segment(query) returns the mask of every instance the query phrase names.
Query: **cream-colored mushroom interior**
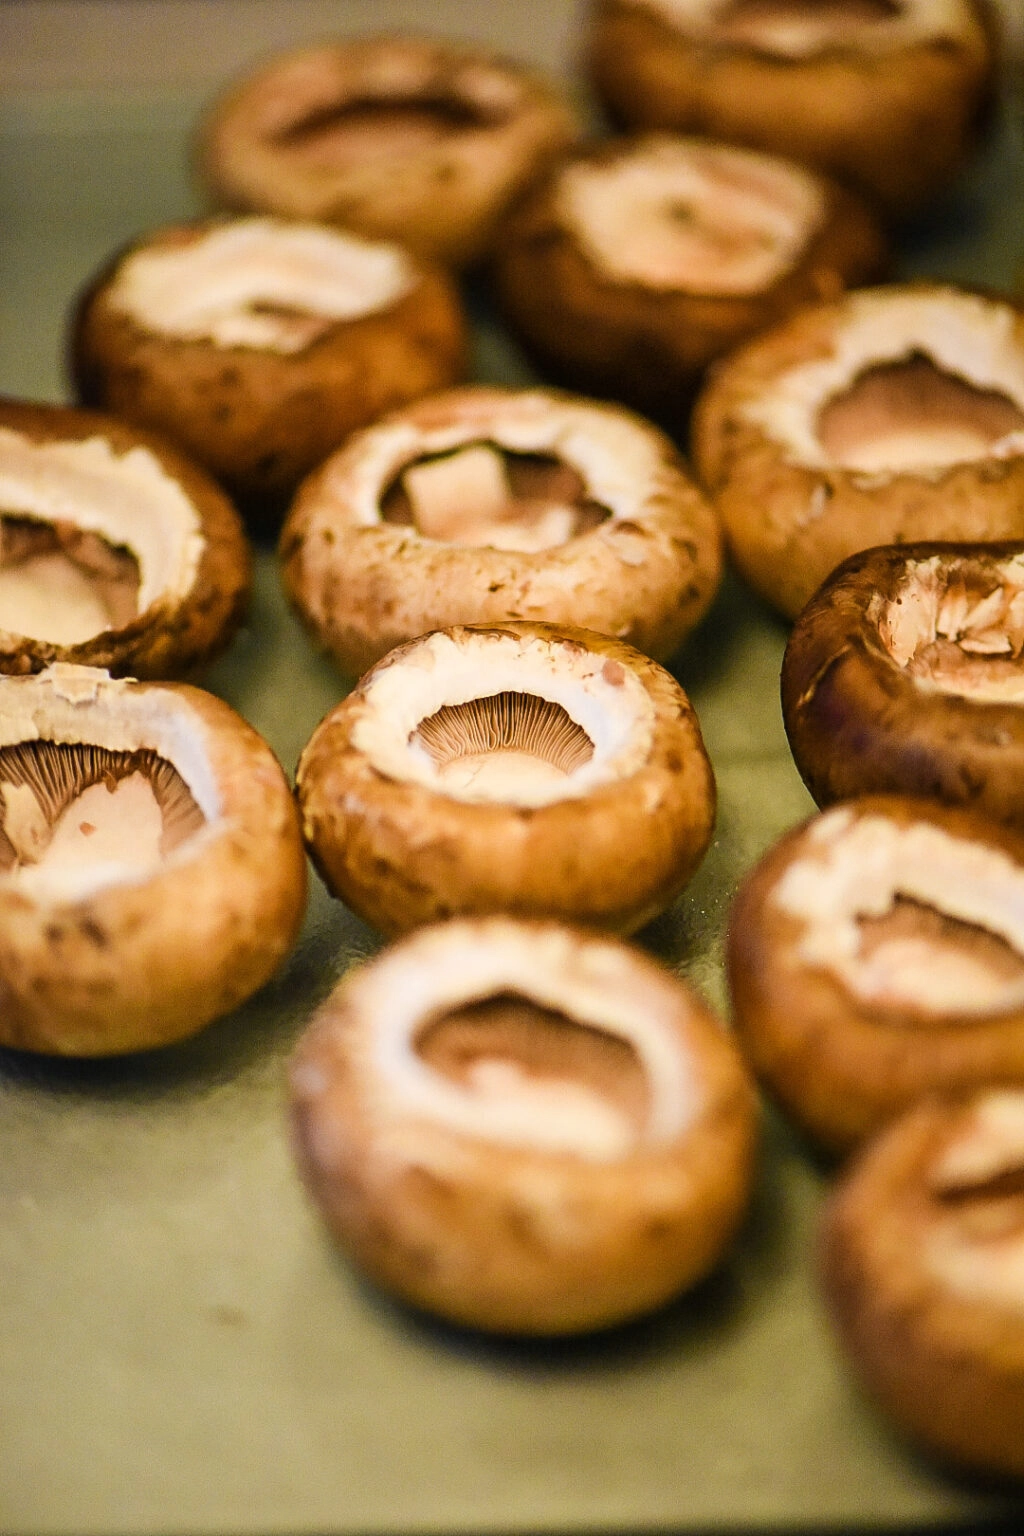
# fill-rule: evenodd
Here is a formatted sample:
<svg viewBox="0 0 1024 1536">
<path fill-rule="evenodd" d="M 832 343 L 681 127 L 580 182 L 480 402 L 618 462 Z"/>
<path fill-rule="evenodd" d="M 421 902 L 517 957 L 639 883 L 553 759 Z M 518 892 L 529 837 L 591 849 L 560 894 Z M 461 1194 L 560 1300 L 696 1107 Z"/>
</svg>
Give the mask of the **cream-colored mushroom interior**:
<svg viewBox="0 0 1024 1536">
<path fill-rule="evenodd" d="M 980 555 L 970 558 L 932 556 L 909 563 L 896 595 L 887 602 L 876 598 L 868 612 L 878 627 L 879 636 L 894 662 L 925 687 L 984 702 L 1024 702 L 1024 554 L 999 561 Z"/>
<path fill-rule="evenodd" d="M 440 455 L 424 456 L 405 466 L 386 488 L 379 505 L 385 522 L 412 525 L 427 538 L 463 545 L 529 552 L 553 548 L 591 529 L 610 516 L 609 510 L 588 497 L 584 479 L 573 466 L 549 454 L 511 452 L 483 439 Z"/>
<path fill-rule="evenodd" d="M 575 1142 L 623 1150 L 642 1136 L 650 1109 L 646 1070 L 629 1041 L 582 1023 L 514 992 L 501 992 L 427 1020 L 414 1043 L 417 1053 L 430 1067 L 475 1096 L 485 1114 L 488 1102 L 516 1100 L 525 1119 L 559 1121 L 568 1148 Z"/>
<path fill-rule="evenodd" d="M 532 694 L 508 691 L 493 695 L 485 695 L 458 705 L 446 706 L 420 721 L 415 733 L 416 742 L 435 763 L 438 780 L 447 788 L 458 790 L 466 797 L 498 800 L 555 786 L 593 757 L 593 742 L 562 706 Z"/>
<path fill-rule="evenodd" d="M 929 1268 L 942 1282 L 964 1298 L 1022 1312 L 1024 1308 L 1024 1093 L 1009 1089 L 984 1093 L 959 1116 L 951 1134 L 925 1168 L 926 1187 L 931 1198 L 924 1250 Z"/>
<path fill-rule="evenodd" d="M 115 750 L 91 744 L 34 740 L 0 747 L 0 870 L 9 878 L 25 880 L 37 891 L 49 888 L 59 892 L 70 880 L 77 888 L 143 878 L 157 871 L 168 856 L 201 829 L 206 819 L 177 769 L 153 750 Z"/>
<path fill-rule="evenodd" d="M 83 642 L 108 629 L 123 627 L 138 615 L 139 566 L 131 550 L 113 545 L 99 535 L 67 522 L 52 523 L 0 514 L 0 630 L 64 646 Z"/>
<path fill-rule="evenodd" d="M 904 826 L 876 814 L 856 818 L 844 807 L 820 817 L 807 841 L 806 852 L 790 863 L 775 886 L 772 901 L 802 926 L 794 948 L 803 964 L 830 972 L 860 1003 L 927 1016 L 968 1019 L 1024 1006 L 1024 870 L 999 850 L 956 837 L 922 820 Z"/>
<path fill-rule="evenodd" d="M 793 265 L 822 220 L 824 207 L 821 189 L 814 179 L 799 167 L 748 150 L 651 135 L 631 151 L 605 161 L 581 161 L 563 171 L 558 194 L 563 214 L 595 266 L 616 281 L 697 294 L 731 296 L 751 295 L 771 286 Z"/>
<path fill-rule="evenodd" d="M 966 16 L 962 0 L 631 0 L 635 4 L 661 11 L 675 24 L 704 38 L 785 58 L 800 59 L 828 50 L 866 52 L 889 49 L 917 40 L 935 37 L 959 37 L 972 30 L 971 18 Z"/>
<path fill-rule="evenodd" d="M 985 456 L 996 443 L 1013 433 L 1024 431 L 1024 409 L 999 390 L 986 390 L 940 367 L 926 354 L 916 354 L 864 370 L 847 390 L 827 400 L 818 415 L 818 435 L 830 459 L 845 468 L 866 471 L 910 469 L 918 465 L 945 466 Z"/>
<path fill-rule="evenodd" d="M 328 103 L 289 123 L 275 138 L 275 144 L 310 162 L 323 162 L 335 169 L 389 161 L 401 162 L 438 147 L 455 134 L 494 127 L 504 119 L 503 111 L 452 91 L 417 94 L 362 95 Z M 443 195 L 443 184 L 437 190 Z"/>
</svg>

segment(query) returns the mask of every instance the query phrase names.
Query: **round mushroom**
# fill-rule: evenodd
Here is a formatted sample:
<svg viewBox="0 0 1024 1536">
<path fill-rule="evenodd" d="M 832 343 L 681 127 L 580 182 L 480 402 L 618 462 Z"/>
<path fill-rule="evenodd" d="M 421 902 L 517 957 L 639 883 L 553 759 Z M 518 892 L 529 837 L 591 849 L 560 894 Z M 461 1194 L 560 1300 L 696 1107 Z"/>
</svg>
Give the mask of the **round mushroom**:
<svg viewBox="0 0 1024 1536">
<path fill-rule="evenodd" d="M 881 791 L 930 796 L 952 804 L 966 804 L 1024 832 L 1024 542 L 983 545 L 925 544 L 880 547 L 849 558 L 829 577 L 795 622 L 783 659 L 781 691 L 784 722 L 796 765 L 819 806 L 860 794 Z"/>
<path fill-rule="evenodd" d="M 657 1307 L 708 1274 L 730 1244 L 749 1200 L 756 1142 L 755 1094 L 739 1056 L 719 1022 L 680 978 L 619 941 L 556 925 L 520 923 L 496 916 L 421 929 L 343 978 L 299 1043 L 290 1072 L 294 1140 L 304 1178 L 337 1239 L 378 1284 L 418 1307 L 465 1326 L 506 1333 L 554 1336 L 607 1327 Z"/>
<path fill-rule="evenodd" d="M 849 286 L 882 276 L 887 244 L 873 215 L 857 197 L 816 173 L 774 156 L 698 139 L 652 134 L 606 141 L 569 156 L 515 209 L 493 261 L 495 286 L 506 320 L 547 374 L 575 388 L 624 400 L 678 430 L 703 371 L 711 361 L 807 302 L 833 297 Z"/>
<path fill-rule="evenodd" d="M 105 415 L 57 406 L 0 399 L 0 673 L 36 672 L 57 661 L 93 666 L 145 679 L 190 676 L 203 670 L 231 642 L 244 616 L 252 584 L 251 553 L 238 513 L 212 480 L 162 439 Z"/>
<path fill-rule="evenodd" d="M 71 338 L 72 367 L 80 400 L 166 434 L 211 471 L 248 510 L 276 512 L 290 496 L 299 480 L 355 429 L 418 396 L 456 383 L 467 369 L 467 325 L 457 287 L 443 270 L 425 265 L 397 245 L 309 224 L 262 216 L 181 223 L 155 230 L 120 253 L 90 282 L 75 308 Z"/>
<path fill-rule="evenodd" d="M 869 194 L 891 216 L 904 220 L 944 190 L 978 146 L 994 86 L 995 50 L 989 11 L 975 0 L 788 0 L 593 0 L 587 52 L 587 72 L 613 118 L 630 128 L 695 132 L 789 156 L 830 173 Z"/>
<path fill-rule="evenodd" d="M 1024 1282 L 1024 1091 L 991 1089 L 962 1100 L 921 1104 L 870 1144 L 834 1191 L 825 1212 L 819 1256 L 824 1292 L 837 1333 L 857 1376 L 895 1425 L 933 1456 L 958 1470 L 1010 1479 L 1024 1478 Z"/>
<path fill-rule="evenodd" d="M 190 685 L 113 680 L 103 670 L 58 663 L 37 676 L 0 678 L 0 1043 L 18 1049 L 64 1056 L 101 1056 L 154 1048 L 189 1036 L 245 1000 L 272 975 L 294 943 L 306 903 L 306 864 L 295 808 L 286 778 L 267 744 L 229 705 Z"/>
<path fill-rule="evenodd" d="M 649 424 L 612 405 L 546 391 L 472 386 L 426 398 L 354 436 L 302 485 L 284 525 L 279 548 L 287 597 L 315 638 L 349 676 L 357 676 L 395 646 L 426 632 L 462 623 L 500 623 L 512 618 L 567 623 L 615 635 L 660 660 L 672 654 L 705 613 L 719 585 L 723 545 L 717 519 L 669 440 Z"/>
<path fill-rule="evenodd" d="M 999 1083 L 1024 1086 L 1024 839 L 981 816 L 934 802 L 891 796 L 868 796 L 833 807 L 782 838 L 743 881 L 730 913 L 727 966 L 737 1036 L 751 1065 L 798 1126 L 819 1146 L 842 1153 L 921 1098 Z"/>
<path fill-rule="evenodd" d="M 735 562 L 750 586 L 791 619 L 845 557 L 876 545 L 934 540 L 981 542 L 1024 537 L 1024 312 L 1008 301 L 944 285 L 924 282 L 862 290 L 802 311 L 744 346 L 720 364 L 695 405 L 692 444 L 698 476 L 716 503 Z"/>
<path fill-rule="evenodd" d="M 592 631 L 512 622 L 499 627 L 455 627 L 416 639 L 388 654 L 320 724 L 302 753 L 296 776 L 306 844 L 328 888 L 368 922 L 389 935 L 448 916 L 508 912 L 518 916 L 560 918 L 621 932 L 634 931 L 669 905 L 692 875 L 711 841 L 715 809 L 715 781 L 692 707 L 672 675 L 630 647 Z"/>
<path fill-rule="evenodd" d="M 481 49 L 435 38 L 387 36 L 337 39 L 277 55 L 230 87 L 214 104 L 201 125 L 197 144 L 200 173 L 224 205 L 242 211 L 267 212 L 343 226 L 375 238 L 394 239 L 427 258 L 462 267 L 489 253 L 502 217 L 515 196 L 579 135 L 575 116 L 560 91 L 536 72 Z"/>
</svg>

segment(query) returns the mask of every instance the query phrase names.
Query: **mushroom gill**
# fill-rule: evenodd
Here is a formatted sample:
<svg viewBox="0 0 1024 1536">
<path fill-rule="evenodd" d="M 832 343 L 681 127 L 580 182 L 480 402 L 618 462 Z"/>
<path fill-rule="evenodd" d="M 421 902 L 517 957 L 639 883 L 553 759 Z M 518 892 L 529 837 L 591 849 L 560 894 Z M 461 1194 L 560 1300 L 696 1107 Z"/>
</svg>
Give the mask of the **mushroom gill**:
<svg viewBox="0 0 1024 1536">
<path fill-rule="evenodd" d="M 0 515 L 0 630 L 59 645 L 74 645 L 107 630 L 122 628 L 138 615 L 140 572 L 136 557 L 128 548 L 114 546 L 98 534 L 66 521 L 52 522 L 5 512 Z"/>
<path fill-rule="evenodd" d="M 610 516 L 608 509 L 587 497 L 584 479 L 573 467 L 553 455 L 509 451 L 492 442 L 482 440 L 464 444 L 449 453 L 425 456 L 409 463 L 385 490 L 380 502 L 383 521 L 414 526 L 423 536 L 446 542 L 530 552 L 556 547 L 592 529 Z"/>
<path fill-rule="evenodd" d="M 434 762 L 439 778 L 452 788 L 470 788 L 483 798 L 499 798 L 524 786 L 544 785 L 567 777 L 592 758 L 594 745 L 590 738 L 561 705 L 533 694 L 507 691 L 445 706 L 419 723 L 410 740 L 423 748 Z"/>
<path fill-rule="evenodd" d="M 1024 998 L 1024 956 L 1005 938 L 978 924 L 964 921 L 912 897 L 896 893 L 886 913 L 859 916 L 857 924 L 860 940 L 858 967 L 863 990 L 878 1004 L 910 1009 L 899 1017 L 909 1026 L 927 1022 L 914 1003 L 927 1010 L 941 1003 L 952 1018 L 965 1000 L 969 1005 L 961 1020 L 965 1023 L 978 1016 L 975 1010 L 989 999 L 997 1005 L 1008 998 Z"/>
<path fill-rule="evenodd" d="M 88 743 L 60 743 L 44 740 L 23 742 L 0 748 L 0 870 L 11 875 L 30 866 L 54 874 L 91 865 L 115 866 L 127 878 L 153 870 L 204 825 L 206 819 L 176 768 L 151 749 L 114 750 Z"/>
<path fill-rule="evenodd" d="M 986 456 L 1004 437 L 1024 430 L 1024 409 L 1007 395 L 995 389 L 984 389 L 942 368 L 924 353 L 916 350 L 904 358 L 864 369 L 848 389 L 829 398 L 818 412 L 816 428 L 819 441 L 832 461 L 843 468 L 869 473 L 942 468 Z"/>
</svg>

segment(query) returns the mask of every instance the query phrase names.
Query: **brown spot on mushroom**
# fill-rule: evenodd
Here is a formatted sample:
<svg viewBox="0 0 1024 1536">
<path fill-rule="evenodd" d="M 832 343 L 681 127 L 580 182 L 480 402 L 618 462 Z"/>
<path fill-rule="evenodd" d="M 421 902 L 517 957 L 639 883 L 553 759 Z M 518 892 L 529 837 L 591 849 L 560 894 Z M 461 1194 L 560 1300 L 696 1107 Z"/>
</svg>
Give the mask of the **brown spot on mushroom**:
<svg viewBox="0 0 1024 1536">
<path fill-rule="evenodd" d="M 610 686 L 621 687 L 625 681 L 625 669 L 616 661 L 609 659 L 604 664 L 602 671 L 602 677 Z"/>
<path fill-rule="evenodd" d="M 568 776 L 593 756 L 593 742 L 561 705 L 532 694 L 507 691 L 498 694 L 480 697 L 458 705 L 446 705 L 420 722 L 411 739 L 429 753 L 441 776 L 502 781 L 507 776 Z"/>
</svg>

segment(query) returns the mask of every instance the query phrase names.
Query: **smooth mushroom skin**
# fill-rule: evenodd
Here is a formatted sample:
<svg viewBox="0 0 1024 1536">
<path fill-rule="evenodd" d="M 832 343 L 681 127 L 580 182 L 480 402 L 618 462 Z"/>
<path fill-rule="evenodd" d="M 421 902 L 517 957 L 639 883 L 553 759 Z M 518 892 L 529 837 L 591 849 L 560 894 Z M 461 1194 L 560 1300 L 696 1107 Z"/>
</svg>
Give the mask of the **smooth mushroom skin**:
<svg viewBox="0 0 1024 1536">
<path fill-rule="evenodd" d="M 996 1084 L 1024 1085 L 1024 936 L 1018 917 L 1024 892 L 1024 839 L 976 813 L 900 796 L 865 796 L 833 807 L 795 829 L 774 845 L 742 882 L 729 915 L 727 970 L 737 1040 L 758 1077 L 812 1143 L 830 1154 L 844 1154 L 921 1098 Z"/>
<path fill-rule="evenodd" d="M 277 219 L 209 219 L 159 228 L 123 249 L 89 282 L 76 303 L 69 338 L 71 368 L 79 400 L 167 435 L 219 480 L 249 516 L 277 522 L 298 482 L 356 429 L 414 398 L 457 383 L 467 369 L 468 329 L 460 294 L 447 272 L 417 260 L 398 246 L 364 241 L 357 236 Z M 309 327 L 309 340 L 284 347 L 260 340 L 218 340 L 198 327 L 195 335 L 178 334 L 135 307 L 129 282 L 135 260 L 200 252 L 222 236 L 254 238 L 261 231 L 278 243 L 303 233 L 322 245 L 334 241 L 343 260 L 360 252 L 374 268 L 390 260 L 400 281 L 393 295 L 369 301 L 366 309 L 333 319 L 316 296 L 269 291 L 265 302 L 251 297 L 247 317 Z M 211 315 L 219 302 L 222 274 L 209 278 Z M 201 270 L 181 284 L 199 287 L 206 281 Z"/>
<path fill-rule="evenodd" d="M 367 922 L 389 936 L 445 917 L 498 912 L 575 921 L 620 933 L 635 931 L 667 907 L 693 875 L 711 840 L 716 800 L 714 777 L 691 704 L 670 674 L 632 648 L 594 632 L 559 626 L 510 622 L 500 627 L 453 627 L 398 647 L 375 666 L 317 728 L 301 755 L 295 779 L 307 848 L 327 887 Z M 431 769 L 424 722 L 443 723 L 465 701 L 489 698 L 474 759 L 486 779 L 489 752 L 517 744 L 492 712 L 505 696 L 532 700 L 577 758 L 539 788 L 486 787 L 473 799 L 439 767 Z"/>
<path fill-rule="evenodd" d="M 888 269 L 888 243 L 873 213 L 856 195 L 792 162 L 708 140 L 653 134 L 608 140 L 567 155 L 516 208 L 507 223 L 492 266 L 495 292 L 505 320 L 546 376 L 570 388 L 622 400 L 678 432 L 692 405 L 694 391 L 710 363 L 806 303 L 836 296 L 850 286 L 880 279 Z M 624 186 L 612 209 L 596 209 L 575 191 L 577 184 L 614 186 L 616 178 L 647 174 L 664 182 L 660 219 L 652 218 L 653 192 Z M 667 270 L 658 277 L 646 270 L 659 223 Z M 739 279 L 726 275 L 744 251 L 758 260 L 759 270 Z M 741 212 L 748 227 L 730 227 L 730 212 L 738 196 L 761 201 Z M 599 212 L 622 222 L 617 235 L 604 233 Z M 635 272 L 624 257 L 632 239 L 638 247 Z M 612 271 L 602 245 L 606 242 L 619 264 Z M 627 212 L 631 195 L 641 202 L 631 222 Z M 700 235 L 707 241 L 689 248 L 682 241 Z M 596 223 L 602 244 L 590 232 Z"/>
<path fill-rule="evenodd" d="M 295 1151 L 307 1185 L 338 1241 L 377 1283 L 413 1305 L 459 1324 L 500 1333 L 558 1336 L 606 1327 L 651 1310 L 698 1281 L 721 1260 L 747 1208 L 756 1157 L 756 1100 L 750 1080 L 726 1031 L 685 982 L 630 946 L 572 928 L 493 917 L 422 928 L 343 978 L 306 1031 L 290 1065 L 290 1091 Z M 616 1071 L 639 1075 L 645 1099 L 628 1114 L 615 1087 Z M 427 1046 L 440 1033 L 451 1042 L 446 1055 Z"/>
<path fill-rule="evenodd" d="M 538 73 L 479 48 L 425 36 L 383 36 L 332 40 L 277 55 L 222 93 L 200 125 L 196 146 L 199 177 L 226 207 L 244 211 L 263 211 L 345 227 L 375 238 L 394 239 L 428 259 L 461 268 L 488 254 L 507 206 L 581 133 L 576 116 L 558 87 Z"/>
<path fill-rule="evenodd" d="M 834 1327 L 855 1375 L 893 1423 L 930 1455 L 958 1471 L 1017 1481 L 1024 1475 L 1024 1290 L 1020 1277 L 1024 1257 L 1022 1189 L 1024 1097 L 1020 1091 L 993 1089 L 968 1098 L 922 1103 L 873 1140 L 844 1175 L 825 1207 L 818 1248 L 821 1283 Z"/>
<path fill-rule="evenodd" d="M 819 807 L 864 793 L 887 792 L 924 796 L 969 807 L 1024 832 L 1024 665 L 1016 616 L 1024 602 L 1024 542 L 983 545 L 929 543 L 882 547 L 851 557 L 832 574 L 798 617 L 787 643 L 781 674 L 782 715 L 796 766 Z"/>
<path fill-rule="evenodd" d="M 38 676 L 0 679 L 0 793 L 7 863 L 0 875 L 0 1044 L 22 1050 L 61 1056 L 96 1057 L 152 1049 L 188 1037 L 244 1001 L 270 978 L 293 946 L 305 910 L 306 863 L 292 795 L 283 771 L 264 740 L 229 705 L 191 685 L 113 680 L 102 670 L 58 664 Z M 192 799 L 191 814 L 169 840 L 175 844 L 131 873 L 90 863 L 92 841 L 102 842 L 103 828 L 81 822 L 77 860 L 50 872 L 45 865 L 48 831 L 39 801 L 4 755 L 20 746 L 21 756 L 94 746 L 100 754 L 151 757 L 173 769 Z M 94 791 L 103 803 L 103 786 L 113 793 L 122 774 L 108 768 Z M 138 856 L 140 838 L 129 841 L 128 864 Z M 164 840 L 174 830 L 164 815 Z"/>
<path fill-rule="evenodd" d="M 670 657 L 705 614 L 719 586 L 723 559 L 721 534 L 715 514 L 689 474 L 672 443 L 647 422 L 611 405 L 555 392 L 472 386 L 428 397 L 358 434 L 303 483 L 284 524 L 279 546 L 283 582 L 289 601 L 314 638 L 348 676 L 358 676 L 395 646 L 426 632 L 461 623 L 502 623 L 511 619 L 566 623 L 614 635 L 660 661 Z M 388 491 L 401 486 L 418 465 L 450 462 L 466 451 L 482 456 L 485 485 L 437 491 L 427 528 L 387 517 Z M 547 479 L 519 517 L 514 482 L 518 464 Z M 535 540 L 529 519 L 541 513 L 557 522 L 553 534 Z M 508 482 L 495 489 L 492 519 L 481 513 L 492 476 Z"/>
<path fill-rule="evenodd" d="M 988 9 L 969 0 L 934 5 L 931 0 L 853 0 L 848 4 L 764 4 L 759 0 L 593 0 L 584 66 L 611 118 L 626 127 L 697 133 L 782 154 L 816 167 L 865 192 L 891 218 L 904 220 L 938 197 L 980 146 L 994 90 L 996 47 Z"/>
<path fill-rule="evenodd" d="M 1005 299 L 947 285 L 917 282 L 857 290 L 830 304 L 810 306 L 732 353 L 713 370 L 695 405 L 691 442 L 695 471 L 721 516 L 731 557 L 747 583 L 781 613 L 793 620 L 841 560 L 873 546 L 931 541 L 992 542 L 1024 537 L 1024 311 Z"/>
<path fill-rule="evenodd" d="M 70 550 L 73 558 L 82 536 L 93 544 L 89 552 L 67 562 L 79 570 L 78 580 L 127 565 L 146 583 L 145 561 L 125 559 L 136 549 L 170 549 L 169 563 L 178 573 L 167 585 L 152 577 L 153 595 L 140 612 L 133 596 L 125 612 L 98 627 L 95 633 L 64 642 L 4 627 L 5 602 L 0 597 L 0 673 L 38 672 L 56 662 L 102 668 L 117 676 L 181 679 L 199 676 L 229 646 L 246 615 L 252 584 L 252 552 L 238 513 L 216 483 L 163 437 L 101 413 L 5 398 L 0 399 L 0 573 L 18 565 L 18 537 L 53 542 L 55 552 Z M 174 500 L 177 531 L 155 525 L 157 514 L 136 478 L 120 483 L 120 465 L 131 465 L 145 485 L 155 478 L 162 493 Z M 69 466 L 77 479 L 46 481 L 45 464 Z M 103 501 L 108 494 L 128 515 L 107 523 Z M 108 543 L 101 534 L 107 525 L 127 542 Z M 65 600 L 64 588 L 55 588 L 52 602 L 58 609 Z"/>
</svg>

